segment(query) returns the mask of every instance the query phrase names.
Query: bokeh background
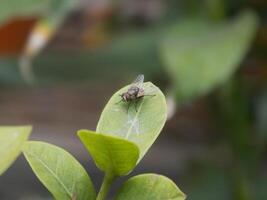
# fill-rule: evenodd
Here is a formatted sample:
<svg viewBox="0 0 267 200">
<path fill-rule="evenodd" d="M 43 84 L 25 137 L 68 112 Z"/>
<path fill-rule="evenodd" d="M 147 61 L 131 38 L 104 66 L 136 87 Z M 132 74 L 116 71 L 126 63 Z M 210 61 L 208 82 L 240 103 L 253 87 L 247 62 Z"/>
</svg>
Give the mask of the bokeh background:
<svg viewBox="0 0 267 200">
<path fill-rule="evenodd" d="M 159 173 L 170 177 L 187 195 L 189 200 L 267 200 L 267 194 L 267 15 L 267 2 L 262 0 L 92 0 L 0 0 L 0 125 L 17 125 L 32 124 L 34 128 L 30 139 L 45 141 L 63 147 L 74 155 L 86 168 L 98 188 L 104 175 L 97 169 L 76 135 L 77 129 L 90 129 L 94 130 L 104 105 L 114 92 L 125 85 L 131 83 L 138 74 L 144 74 L 146 79 L 160 87 L 168 98 L 169 118 L 161 135 L 131 175 L 148 172 Z M 0 179 L 0 200 L 52 199 L 50 195 L 37 179 L 23 157 L 21 156 Z M 110 195 L 114 193 L 126 177 L 115 183 Z"/>
</svg>

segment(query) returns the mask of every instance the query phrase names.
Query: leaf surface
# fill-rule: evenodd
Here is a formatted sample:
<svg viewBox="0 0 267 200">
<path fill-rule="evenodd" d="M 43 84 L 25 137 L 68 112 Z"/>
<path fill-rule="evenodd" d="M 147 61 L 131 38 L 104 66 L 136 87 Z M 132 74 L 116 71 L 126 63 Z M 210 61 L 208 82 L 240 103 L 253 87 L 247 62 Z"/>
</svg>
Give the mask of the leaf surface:
<svg viewBox="0 0 267 200">
<path fill-rule="evenodd" d="M 116 200 L 137 200 L 135 199 L 142 200 L 184 200 L 186 197 L 184 193 L 176 186 L 174 182 L 167 178 L 167 177 L 155 174 L 143 174 L 131 178 L 123 184 L 122 188 L 119 191 L 115 199 Z"/>
<path fill-rule="evenodd" d="M 120 176 L 128 174 L 136 165 L 137 161 L 139 157 L 139 150 L 137 146 L 133 143 L 123 139 L 109 135 L 99 134 L 92 131 L 86 130 L 79 130 L 78 135 L 85 146 L 90 153 L 94 160 L 96 164 L 102 171 L 111 173 L 113 175 Z"/>
<path fill-rule="evenodd" d="M 184 101 L 193 99 L 210 91 L 217 86 L 228 80 L 238 67 L 248 50 L 257 29 L 258 20 L 254 13 L 248 11 L 243 13 L 231 22 L 219 24 L 214 24 L 204 20 L 199 19 L 195 20 L 187 20 L 169 29 L 161 43 L 160 51 L 162 59 L 168 73 L 172 79 L 174 92 L 178 98 L 178 100 Z"/>
<path fill-rule="evenodd" d="M 102 113 L 98 123 L 96 133 L 103 133 L 122 138 L 123 139 L 128 140 L 136 144 L 139 148 L 140 151 L 139 162 L 156 139 L 160 133 L 166 121 L 167 113 L 167 109 L 165 97 L 158 87 L 157 87 L 150 82 L 146 82 L 143 86 L 146 94 L 153 96 L 146 96 L 140 99 L 135 103 L 130 104 L 126 102 L 120 102 L 121 98 L 120 94 L 124 93 L 129 89 L 130 85 L 126 86 L 115 93 L 111 98 L 105 107 Z"/>
<path fill-rule="evenodd" d="M 36 175 L 43 184 L 57 200 L 71 200 L 74 198 L 77 200 L 94 200 L 96 196 L 94 188 L 90 178 L 85 170 L 77 160 L 70 154 L 61 148 L 47 143 L 35 141 L 26 142 L 23 152 L 32 169 Z"/>
<path fill-rule="evenodd" d="M 21 152 L 24 143 L 28 138 L 30 134 L 32 129 L 31 126 L 17 126 L 11 127 L 13 126 L 3 126 L 5 127 L 0 127 L 0 175 L 4 173 L 7 168 L 12 164 L 19 155 Z"/>
</svg>

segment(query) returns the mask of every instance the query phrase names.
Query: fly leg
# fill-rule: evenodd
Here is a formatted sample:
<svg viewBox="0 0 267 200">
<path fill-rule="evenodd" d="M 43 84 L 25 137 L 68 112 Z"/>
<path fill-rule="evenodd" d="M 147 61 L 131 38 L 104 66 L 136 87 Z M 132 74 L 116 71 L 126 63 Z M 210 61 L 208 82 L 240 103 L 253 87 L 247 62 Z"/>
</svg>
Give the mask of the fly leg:
<svg viewBox="0 0 267 200">
<path fill-rule="evenodd" d="M 116 104 L 116 105 L 122 102 L 124 100 L 122 99 L 114 104 Z"/>
<path fill-rule="evenodd" d="M 157 95 L 155 94 L 151 94 L 153 95 L 144 95 L 144 97 L 148 97 L 146 96 L 150 97 L 153 97 Z"/>
<path fill-rule="evenodd" d="M 128 114 L 130 106 L 132 102 L 131 101 L 128 103 L 127 110 L 127 114 Z"/>
<path fill-rule="evenodd" d="M 123 102 L 122 94 L 120 94 L 118 95 L 122 98 L 117 102 L 115 103 L 116 105 L 120 103 L 121 102 Z"/>
<path fill-rule="evenodd" d="M 136 113 L 137 112 L 138 112 L 137 108 L 138 104 L 138 101 L 135 101 L 134 104 Z"/>
<path fill-rule="evenodd" d="M 135 111 L 138 112 L 138 106 L 139 106 L 141 101 L 143 101 L 143 98 L 139 98 L 135 100 Z"/>
</svg>

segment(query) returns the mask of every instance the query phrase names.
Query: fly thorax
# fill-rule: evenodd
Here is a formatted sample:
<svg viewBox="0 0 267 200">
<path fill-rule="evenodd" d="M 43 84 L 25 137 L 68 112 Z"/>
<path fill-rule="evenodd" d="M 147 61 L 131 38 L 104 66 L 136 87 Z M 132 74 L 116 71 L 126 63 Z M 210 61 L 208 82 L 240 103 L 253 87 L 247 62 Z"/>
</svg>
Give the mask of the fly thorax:
<svg viewBox="0 0 267 200">
<path fill-rule="evenodd" d="M 128 92 L 129 95 L 134 95 L 136 93 L 134 89 L 129 89 Z"/>
</svg>

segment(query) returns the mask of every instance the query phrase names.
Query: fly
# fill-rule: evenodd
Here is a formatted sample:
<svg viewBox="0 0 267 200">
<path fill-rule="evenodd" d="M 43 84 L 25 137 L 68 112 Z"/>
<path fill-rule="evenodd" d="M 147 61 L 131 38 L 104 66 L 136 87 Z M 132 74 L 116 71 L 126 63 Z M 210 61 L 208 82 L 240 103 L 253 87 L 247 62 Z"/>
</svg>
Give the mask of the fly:
<svg viewBox="0 0 267 200">
<path fill-rule="evenodd" d="M 135 103 L 135 109 L 137 112 L 137 105 L 138 101 L 144 97 L 145 96 L 154 96 L 156 95 L 151 95 L 145 94 L 145 92 L 143 88 L 144 76 L 145 75 L 141 74 L 137 76 L 137 77 L 131 85 L 127 91 L 121 94 L 120 93 L 121 99 L 117 104 L 121 102 L 129 103 L 128 104 L 127 113 L 129 109 L 129 108 L 132 103 Z"/>
</svg>

